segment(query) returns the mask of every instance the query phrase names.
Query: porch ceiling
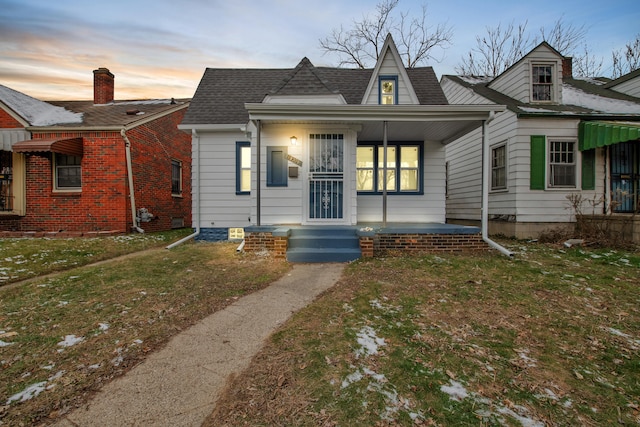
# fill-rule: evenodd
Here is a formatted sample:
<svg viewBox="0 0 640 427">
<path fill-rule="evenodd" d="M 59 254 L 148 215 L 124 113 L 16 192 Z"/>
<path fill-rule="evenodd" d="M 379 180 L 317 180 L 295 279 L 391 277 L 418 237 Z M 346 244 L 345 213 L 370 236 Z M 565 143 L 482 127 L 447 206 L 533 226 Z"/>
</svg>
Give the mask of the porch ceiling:
<svg viewBox="0 0 640 427">
<path fill-rule="evenodd" d="M 383 137 L 383 122 L 387 122 L 388 141 L 438 141 L 445 144 L 481 126 L 483 120 L 489 120 L 495 113 L 504 111 L 505 107 L 501 105 L 439 105 L 435 106 L 415 105 L 396 105 L 392 106 L 372 105 L 321 105 L 245 104 L 252 120 L 260 120 L 264 123 L 322 123 L 359 125 L 361 128 L 358 139 L 362 141 L 380 141 Z"/>
</svg>

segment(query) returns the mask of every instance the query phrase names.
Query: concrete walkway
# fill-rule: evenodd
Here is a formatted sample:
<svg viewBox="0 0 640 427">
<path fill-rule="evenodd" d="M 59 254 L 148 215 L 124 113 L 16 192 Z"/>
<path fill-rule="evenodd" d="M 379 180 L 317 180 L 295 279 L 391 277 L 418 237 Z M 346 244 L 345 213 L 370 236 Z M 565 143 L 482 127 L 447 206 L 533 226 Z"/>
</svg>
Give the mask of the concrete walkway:
<svg viewBox="0 0 640 427">
<path fill-rule="evenodd" d="M 319 294 L 332 286 L 340 277 L 345 264 L 295 264 L 291 272 L 265 289 L 243 297 L 229 307 L 210 316 L 171 339 L 165 348 L 151 355 L 141 364 L 126 374 L 103 387 L 89 403 L 69 414 L 55 425 L 62 426 L 199 426 L 212 411 L 228 376 L 247 368 L 252 358 L 262 347 L 265 339 L 294 313 L 314 300 Z"/>
</svg>

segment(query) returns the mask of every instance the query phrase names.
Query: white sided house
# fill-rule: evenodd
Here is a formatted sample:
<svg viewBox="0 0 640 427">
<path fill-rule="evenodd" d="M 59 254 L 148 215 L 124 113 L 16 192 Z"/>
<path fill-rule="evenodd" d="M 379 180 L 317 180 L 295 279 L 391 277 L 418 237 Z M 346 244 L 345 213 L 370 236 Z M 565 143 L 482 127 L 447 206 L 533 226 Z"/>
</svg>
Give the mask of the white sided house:
<svg viewBox="0 0 640 427">
<path fill-rule="evenodd" d="M 374 69 L 355 69 L 315 67 L 306 57 L 293 69 L 206 69 L 180 128 L 193 134 L 193 215 L 197 238 L 212 240 L 243 240 L 245 250 L 267 249 L 290 260 L 346 260 L 373 255 L 375 249 L 457 250 L 485 245 L 477 228 L 445 225 L 445 145 L 460 135 L 480 127 L 493 113 L 505 109 L 498 105 L 448 105 L 432 67 L 406 69 L 389 35 Z"/>
<path fill-rule="evenodd" d="M 542 232 L 557 228 L 573 228 L 576 211 L 572 206 L 577 200 L 582 214 L 605 216 L 631 223 L 625 233 L 640 242 L 640 225 L 633 221 L 640 199 L 640 100 L 639 96 L 640 74 L 636 72 L 608 83 L 600 80 L 580 80 L 572 77 L 571 58 L 565 58 L 544 41 L 501 75 L 494 78 L 443 75 L 441 85 L 450 104 L 479 104 L 494 103 L 507 106 L 487 126 L 492 140 L 486 152 L 489 161 L 490 175 L 488 213 L 490 233 L 523 238 L 537 238 Z M 447 205 L 447 220 L 452 223 L 477 224 L 481 218 L 482 131 L 476 130 L 445 146 L 448 172 Z"/>
</svg>

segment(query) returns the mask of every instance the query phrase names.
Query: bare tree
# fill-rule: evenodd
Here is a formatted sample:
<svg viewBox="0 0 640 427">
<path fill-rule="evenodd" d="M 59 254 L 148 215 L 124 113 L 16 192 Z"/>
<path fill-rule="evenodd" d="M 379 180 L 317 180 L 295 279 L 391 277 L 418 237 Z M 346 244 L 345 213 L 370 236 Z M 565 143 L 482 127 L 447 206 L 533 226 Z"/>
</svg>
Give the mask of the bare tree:
<svg viewBox="0 0 640 427">
<path fill-rule="evenodd" d="M 640 69 L 640 34 L 638 34 L 634 41 L 626 44 L 625 48 L 612 52 L 613 71 L 612 76 L 614 79 L 631 72 Z"/>
<path fill-rule="evenodd" d="M 457 73 L 464 75 L 489 76 L 494 77 L 500 74 L 520 59 L 543 39 L 563 55 L 569 55 L 574 54 L 586 35 L 587 31 L 584 26 L 576 27 L 571 24 L 566 24 L 561 17 L 553 25 L 550 29 L 540 28 L 540 35 L 532 39 L 526 29 L 527 22 L 516 27 L 513 22 L 504 29 L 501 24 L 494 28 L 487 27 L 487 35 L 476 37 L 476 47 L 463 57 L 461 63 L 455 68 Z M 585 61 L 589 60 L 591 68 L 595 68 L 599 60 L 592 58 L 583 58 L 579 55 L 575 55 L 574 59 L 579 65 L 580 69 L 587 69 Z"/>
<path fill-rule="evenodd" d="M 411 18 L 408 12 L 401 12 L 399 18 L 392 14 L 398 5 L 399 0 L 383 0 L 377 4 L 374 15 L 365 16 L 359 21 L 354 21 L 352 28 L 346 30 L 343 26 L 332 31 L 331 35 L 319 40 L 321 49 L 326 53 L 336 54 L 340 59 L 339 66 L 355 66 L 359 68 L 367 68 L 378 59 L 387 34 L 391 34 L 396 42 L 400 54 L 403 58 L 407 67 L 415 67 L 431 59 L 436 59 L 432 53 L 437 48 L 444 50 L 450 46 L 453 35 L 451 28 L 444 24 L 438 24 L 435 28 L 427 25 L 427 7 L 423 4 L 421 15 Z"/>
<path fill-rule="evenodd" d="M 484 37 L 476 36 L 477 47 L 472 49 L 462 61 L 455 69 L 457 73 L 463 75 L 486 76 L 496 76 L 500 74 L 521 58 L 531 47 L 531 43 L 529 37 L 526 33 L 526 28 L 527 22 L 516 27 L 511 23 L 505 29 L 500 24 L 495 28 L 486 27 L 487 33 Z"/>
<path fill-rule="evenodd" d="M 603 58 L 598 58 L 593 56 L 588 49 L 586 43 L 583 48 L 583 52 L 573 57 L 573 75 L 580 77 L 594 77 L 601 76 L 603 63 Z"/>
<path fill-rule="evenodd" d="M 581 43 L 585 38 L 587 34 L 587 30 L 584 25 L 575 28 L 572 24 L 566 24 L 561 16 L 553 25 L 549 30 L 543 27 L 540 28 L 541 39 L 545 41 L 563 55 L 568 56 L 575 55 L 576 49 L 579 49 Z M 538 44 L 538 39 L 536 39 L 533 44 Z"/>
</svg>

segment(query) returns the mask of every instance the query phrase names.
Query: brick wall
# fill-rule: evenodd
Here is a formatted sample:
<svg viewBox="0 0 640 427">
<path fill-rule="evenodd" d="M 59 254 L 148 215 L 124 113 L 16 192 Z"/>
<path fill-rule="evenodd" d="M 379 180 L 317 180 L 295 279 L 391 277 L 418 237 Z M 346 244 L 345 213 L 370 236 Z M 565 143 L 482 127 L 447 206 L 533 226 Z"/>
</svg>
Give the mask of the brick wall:
<svg viewBox="0 0 640 427">
<path fill-rule="evenodd" d="M 245 232 L 245 243 L 244 250 L 248 252 L 255 252 L 268 251 L 270 255 L 277 259 L 286 259 L 286 253 L 288 245 L 288 237 L 282 236 L 273 236 L 271 232 Z"/>
<path fill-rule="evenodd" d="M 481 250 L 489 250 L 488 244 L 484 242 L 480 234 L 381 234 L 376 236 L 374 243 L 374 254 L 386 251 L 431 252 L 457 252 Z"/>
<path fill-rule="evenodd" d="M 34 139 L 61 137 L 83 137 L 82 180 L 82 192 L 54 191 L 52 160 L 52 153 L 30 153 L 26 155 L 26 215 L 17 221 L 5 221 L 0 219 L 0 230 L 59 232 L 95 232 L 99 231 L 120 232 L 127 232 L 127 197 L 126 166 L 123 140 L 118 132 L 68 132 L 66 133 L 48 133 L 34 135 Z"/>
<path fill-rule="evenodd" d="M 155 217 L 149 222 L 141 222 L 140 227 L 147 231 L 155 231 L 171 229 L 172 218 L 183 218 L 185 227 L 191 227 L 191 135 L 178 130 L 177 126 L 182 121 L 186 108 L 178 112 L 138 127 L 127 132 L 127 136 L 131 142 L 131 148 L 136 204 L 136 209 L 145 208 Z M 180 196 L 173 196 L 171 190 L 171 164 L 172 160 L 180 161 L 182 165 L 182 192 Z"/>
<path fill-rule="evenodd" d="M 0 129 L 24 128 L 24 126 L 13 117 L 4 110 L 5 109 L 0 108 Z"/>
<path fill-rule="evenodd" d="M 131 231 L 132 224 L 125 153 L 125 144 L 120 132 L 69 132 L 34 134 L 33 138 L 83 137 L 82 180 L 82 192 L 53 192 L 52 153 L 26 154 L 26 215 L 22 217 L 0 218 L 0 231 L 41 232 L 73 232 L 77 233 L 98 232 L 118 233 Z M 179 131 L 177 127 L 186 109 L 151 122 L 127 132 L 131 145 L 136 203 L 137 208 L 147 208 L 155 217 L 152 221 L 141 223 L 141 228 L 147 231 L 169 230 L 173 218 L 183 218 L 185 227 L 191 227 L 191 144 L 190 135 Z M 173 197 L 171 193 L 171 159 L 182 161 L 182 197 Z"/>
</svg>

